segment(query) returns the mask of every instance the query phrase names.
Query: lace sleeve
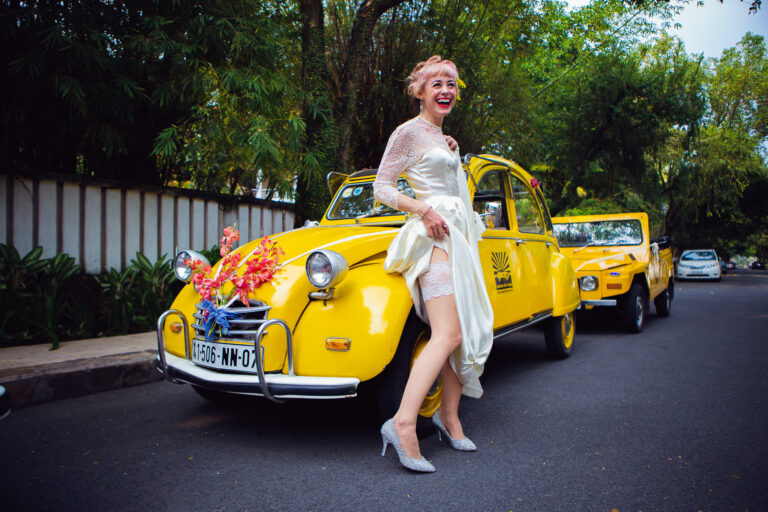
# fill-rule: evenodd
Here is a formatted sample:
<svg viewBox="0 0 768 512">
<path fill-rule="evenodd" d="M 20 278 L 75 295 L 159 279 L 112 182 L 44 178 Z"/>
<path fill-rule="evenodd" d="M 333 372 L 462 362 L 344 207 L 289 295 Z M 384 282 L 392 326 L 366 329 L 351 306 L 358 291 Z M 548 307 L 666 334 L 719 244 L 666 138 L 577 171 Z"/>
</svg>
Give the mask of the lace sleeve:
<svg viewBox="0 0 768 512">
<path fill-rule="evenodd" d="M 397 188 L 397 181 L 400 175 L 412 162 L 416 155 L 416 142 L 411 130 L 398 128 L 392 135 L 389 140 L 380 164 L 374 184 L 374 195 L 375 199 L 393 208 L 398 209 L 398 197 L 400 193 Z"/>
</svg>

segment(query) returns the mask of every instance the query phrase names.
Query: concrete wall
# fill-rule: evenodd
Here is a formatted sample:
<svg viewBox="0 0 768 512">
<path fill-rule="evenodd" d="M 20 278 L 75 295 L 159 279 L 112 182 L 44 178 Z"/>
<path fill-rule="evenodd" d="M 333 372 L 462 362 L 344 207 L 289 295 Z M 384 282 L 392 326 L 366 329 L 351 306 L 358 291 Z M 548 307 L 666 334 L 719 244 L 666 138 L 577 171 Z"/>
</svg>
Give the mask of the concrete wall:
<svg viewBox="0 0 768 512">
<path fill-rule="evenodd" d="M 100 273 L 111 268 L 124 269 L 139 251 L 154 262 L 164 255 L 171 259 L 179 249 L 202 250 L 218 244 L 224 227 L 236 224 L 241 234 L 241 243 L 266 235 L 292 229 L 294 222 L 293 204 L 263 200 L 202 193 L 180 189 L 138 189 L 116 184 L 92 183 L 57 177 L 30 178 L 0 174 L 0 243 L 13 245 L 23 256 L 36 246 L 43 246 L 43 257 L 51 257 L 58 253 L 66 253 L 74 257 L 87 273 Z"/>
</svg>

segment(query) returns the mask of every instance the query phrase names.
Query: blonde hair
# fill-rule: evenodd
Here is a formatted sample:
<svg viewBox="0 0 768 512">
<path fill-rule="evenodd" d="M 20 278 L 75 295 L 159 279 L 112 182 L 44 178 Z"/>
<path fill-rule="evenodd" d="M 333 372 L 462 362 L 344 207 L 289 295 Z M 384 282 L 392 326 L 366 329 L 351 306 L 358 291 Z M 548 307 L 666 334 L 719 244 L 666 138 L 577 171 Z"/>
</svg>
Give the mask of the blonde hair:
<svg viewBox="0 0 768 512">
<path fill-rule="evenodd" d="M 426 61 L 417 63 L 407 80 L 408 84 L 407 91 L 409 95 L 415 98 L 422 91 L 427 80 L 432 77 L 442 74 L 450 77 L 457 81 L 459 78 L 458 70 L 455 64 L 449 60 L 442 60 L 441 55 L 434 55 Z"/>
</svg>

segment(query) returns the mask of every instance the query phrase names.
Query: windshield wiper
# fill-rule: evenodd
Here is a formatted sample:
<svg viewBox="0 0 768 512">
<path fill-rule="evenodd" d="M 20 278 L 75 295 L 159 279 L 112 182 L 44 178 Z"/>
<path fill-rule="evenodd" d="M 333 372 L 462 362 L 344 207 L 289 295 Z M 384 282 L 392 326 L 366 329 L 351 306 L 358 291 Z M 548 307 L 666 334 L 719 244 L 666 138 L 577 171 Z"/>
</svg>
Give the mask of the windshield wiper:
<svg viewBox="0 0 768 512">
<path fill-rule="evenodd" d="M 574 254 L 588 247 L 594 246 L 597 245 L 595 242 L 591 241 L 586 244 L 574 250 Z"/>
<path fill-rule="evenodd" d="M 371 210 L 355 217 L 356 220 L 380 215 L 384 212 L 384 208 L 380 207 L 376 207 Z"/>
</svg>

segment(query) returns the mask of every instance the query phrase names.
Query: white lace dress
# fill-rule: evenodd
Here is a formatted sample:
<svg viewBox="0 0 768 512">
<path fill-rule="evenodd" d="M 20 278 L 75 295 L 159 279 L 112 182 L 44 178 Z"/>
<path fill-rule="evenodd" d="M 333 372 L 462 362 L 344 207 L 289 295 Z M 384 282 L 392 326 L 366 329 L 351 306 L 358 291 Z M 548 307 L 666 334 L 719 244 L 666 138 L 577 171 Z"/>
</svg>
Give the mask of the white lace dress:
<svg viewBox="0 0 768 512">
<path fill-rule="evenodd" d="M 478 398 L 483 392 L 479 380 L 492 345 L 493 333 L 493 313 L 486 290 L 477 246 L 485 226 L 479 217 L 473 212 L 465 175 L 461 166 L 458 148 L 451 152 L 439 127 L 430 123 L 421 117 L 417 117 L 399 126 L 391 136 L 380 165 L 374 187 L 374 195 L 377 200 L 394 208 L 398 208 L 397 180 L 402 173 L 418 198 L 433 208 L 448 223 L 450 235 L 441 240 L 429 237 L 420 216 L 412 215 L 390 245 L 384 267 L 387 272 L 400 272 L 404 277 L 418 314 L 425 322 L 429 322 L 424 304 L 425 299 L 437 296 L 453 294 L 462 330 L 462 344 L 451 356 L 450 363 L 463 385 L 463 394 Z M 438 247 L 448 252 L 449 260 L 442 268 L 439 262 L 430 264 L 433 247 Z"/>
</svg>

